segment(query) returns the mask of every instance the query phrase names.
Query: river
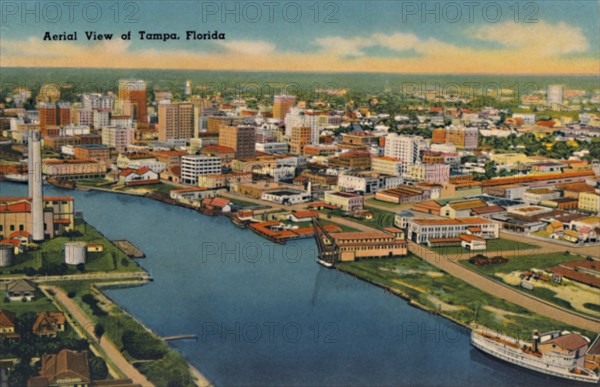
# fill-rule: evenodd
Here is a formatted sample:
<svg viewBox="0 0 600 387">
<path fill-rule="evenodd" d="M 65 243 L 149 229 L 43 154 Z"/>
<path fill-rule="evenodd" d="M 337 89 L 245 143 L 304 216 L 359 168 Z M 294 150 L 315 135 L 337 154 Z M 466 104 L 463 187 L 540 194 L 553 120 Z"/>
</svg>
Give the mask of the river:
<svg viewBox="0 0 600 387">
<path fill-rule="evenodd" d="M 139 287 L 106 291 L 110 297 L 161 336 L 188 334 L 198 335 L 199 341 L 171 342 L 193 365 L 217 386 L 315 385 L 500 386 L 512 385 L 533 386 L 568 386 L 572 383 L 518 368 L 485 355 L 470 346 L 468 332 L 455 324 L 410 306 L 404 300 L 381 289 L 334 270 L 315 264 L 316 248 L 312 240 L 292 242 L 285 246 L 273 245 L 249 231 L 236 228 L 224 217 L 210 218 L 187 209 L 166 205 L 149 199 L 98 192 L 68 191 L 46 186 L 45 195 L 73 195 L 77 211 L 82 211 L 85 219 L 110 239 L 127 239 L 138 245 L 148 256 L 139 263 L 156 279 L 152 283 Z M 0 192 L 2 196 L 26 195 L 27 186 L 2 182 Z"/>
</svg>

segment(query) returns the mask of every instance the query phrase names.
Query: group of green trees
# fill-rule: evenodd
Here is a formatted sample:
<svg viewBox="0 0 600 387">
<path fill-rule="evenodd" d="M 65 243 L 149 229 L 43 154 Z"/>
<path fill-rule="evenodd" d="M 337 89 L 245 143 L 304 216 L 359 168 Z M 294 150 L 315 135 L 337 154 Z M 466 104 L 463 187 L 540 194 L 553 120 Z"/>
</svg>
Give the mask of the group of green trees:
<svg viewBox="0 0 600 387">
<path fill-rule="evenodd" d="M 18 358 L 19 362 L 14 367 L 9 375 L 8 385 L 13 386 L 26 386 L 29 378 L 35 376 L 39 375 L 39 369 L 41 362 L 30 364 L 33 358 L 39 358 L 44 354 L 55 354 L 64 349 L 68 349 L 78 351 L 84 351 L 88 350 L 88 357 L 91 376 L 93 380 L 100 380 L 108 378 L 108 369 L 103 359 L 96 357 L 89 349 L 89 343 L 84 339 L 76 337 L 74 332 L 68 328 L 65 332 L 59 332 L 57 337 L 41 337 L 34 335 L 32 330 L 37 314 L 28 311 L 15 319 L 16 330 L 20 335 L 20 340 L 10 340 L 0 339 L 0 358 Z"/>
</svg>

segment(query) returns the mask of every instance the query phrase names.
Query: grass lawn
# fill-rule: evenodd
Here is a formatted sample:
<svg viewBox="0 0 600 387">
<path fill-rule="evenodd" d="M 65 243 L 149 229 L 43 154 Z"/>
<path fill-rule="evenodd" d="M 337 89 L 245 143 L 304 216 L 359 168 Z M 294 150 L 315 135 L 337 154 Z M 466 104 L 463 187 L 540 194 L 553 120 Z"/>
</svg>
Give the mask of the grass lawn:
<svg viewBox="0 0 600 387">
<path fill-rule="evenodd" d="M 127 187 L 124 188 L 124 191 L 132 191 L 145 190 L 166 195 L 169 195 L 171 190 L 175 190 L 179 188 L 169 184 L 161 183 L 156 184 L 142 185 Z"/>
<path fill-rule="evenodd" d="M 467 261 L 460 261 L 461 264 L 481 273 L 492 276 L 496 273 L 509 273 L 515 271 L 527 271 L 533 268 L 542 269 L 557 265 L 564 262 L 584 259 L 580 256 L 571 254 L 569 255 L 562 253 L 549 253 L 551 254 L 531 255 L 526 255 L 510 258 L 508 262 L 504 264 L 485 266 L 478 266 L 471 264 Z"/>
<path fill-rule="evenodd" d="M 64 243 L 71 241 L 84 241 L 88 243 L 101 243 L 104 247 L 104 252 L 93 252 L 87 253 L 87 259 L 84 272 L 101 272 L 108 271 L 131 272 L 140 270 L 139 266 L 129 258 L 93 227 L 81 220 L 76 220 L 75 225 L 75 230 L 80 232 L 83 236 L 69 237 L 57 237 L 43 242 L 38 250 L 30 251 L 20 254 L 15 257 L 15 264 L 9 267 L 4 268 L 0 268 L 0 274 L 21 273 L 29 267 L 42 272 L 50 267 L 61 265 L 64 261 L 64 255 L 63 251 Z M 75 274 L 79 273 L 76 267 L 70 266 L 67 269 L 66 274 Z"/>
<path fill-rule="evenodd" d="M 401 292 L 420 304 L 467 325 L 474 321 L 487 327 L 514 335 L 519 331 L 521 336 L 530 334 L 531 330 L 538 329 L 545 331 L 559 329 L 581 330 L 550 319 L 513 304 L 484 292 L 469 284 L 443 272 L 414 255 L 403 258 L 367 260 L 336 265 L 340 270 L 348 272 L 382 286 Z M 594 337 L 591 332 L 584 332 L 590 337 Z"/>
<path fill-rule="evenodd" d="M 329 215 L 347 218 L 347 219 L 357 223 L 359 223 L 369 227 L 381 229 L 385 227 L 389 227 L 394 225 L 395 213 L 393 212 L 383 210 L 373 207 L 369 207 L 367 206 L 364 208 L 372 213 L 373 217 L 372 219 L 366 219 L 356 218 L 348 215 L 344 211 L 340 210 L 323 209 L 319 212 Z"/>
<path fill-rule="evenodd" d="M 533 269 L 544 269 L 558 265 L 564 262 L 584 259 L 580 256 L 576 255 L 569 255 L 562 253 L 552 253 L 548 254 L 526 256 L 511 258 L 505 264 L 485 266 L 478 266 L 468 263 L 468 261 L 460 261 L 461 264 L 475 271 L 479 272 L 497 280 L 502 280 L 502 275 L 514 272 L 524 272 Z M 600 299 L 595 303 L 586 303 L 584 308 L 580 307 L 575 307 L 566 299 L 557 297 L 557 292 L 565 293 L 572 285 L 565 285 L 565 280 L 561 285 L 551 283 L 552 289 L 550 289 L 541 283 L 537 285 L 534 280 L 534 289 L 525 291 L 527 292 L 541 299 L 548 301 L 564 308 L 597 317 L 597 313 L 600 312 Z M 584 288 L 576 290 L 580 300 L 585 300 L 588 294 Z M 520 290 L 524 291 L 518 284 L 508 283 Z M 564 286 L 570 286 L 566 289 Z"/>
<path fill-rule="evenodd" d="M 485 254 L 489 252 L 497 252 L 519 250 L 537 249 L 539 246 L 532 244 L 500 238 L 488 241 L 486 250 L 472 251 L 466 249 L 459 246 L 443 247 L 436 247 L 429 249 L 440 254 L 452 255 L 457 254 L 464 254 L 468 255 Z"/>
<path fill-rule="evenodd" d="M 17 317 L 23 314 L 31 312 L 36 313 L 36 314 L 45 311 L 56 311 L 57 309 L 53 303 L 47 298 L 44 295 L 41 291 L 37 291 L 35 297 L 32 301 L 28 302 L 18 301 L 9 301 L 5 300 L 5 293 L 1 293 L 0 305 L 0 309 L 9 311 L 15 314 Z"/>
<path fill-rule="evenodd" d="M 99 178 L 96 179 L 78 180 L 76 185 L 91 186 L 101 186 L 108 185 L 113 183 L 113 181 L 105 179 Z"/>
</svg>

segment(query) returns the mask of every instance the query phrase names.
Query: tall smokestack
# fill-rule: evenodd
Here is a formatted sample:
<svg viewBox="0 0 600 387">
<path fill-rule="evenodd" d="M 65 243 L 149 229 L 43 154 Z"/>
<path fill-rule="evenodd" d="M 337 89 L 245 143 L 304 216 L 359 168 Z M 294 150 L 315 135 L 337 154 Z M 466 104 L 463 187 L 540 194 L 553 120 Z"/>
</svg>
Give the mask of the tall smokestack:
<svg viewBox="0 0 600 387">
<path fill-rule="evenodd" d="M 32 169 L 30 176 L 32 176 L 32 204 L 31 206 L 32 228 L 33 241 L 43 241 L 44 239 L 43 199 L 42 176 L 41 147 L 41 140 L 39 131 L 34 131 L 31 138 L 32 142 L 31 150 Z"/>
<path fill-rule="evenodd" d="M 28 148 L 28 161 L 27 165 L 28 175 L 28 198 L 32 198 L 33 194 L 33 163 L 32 159 L 33 155 L 32 146 L 33 148 L 33 143 L 32 139 L 33 133 L 30 129 L 27 134 Z"/>
</svg>

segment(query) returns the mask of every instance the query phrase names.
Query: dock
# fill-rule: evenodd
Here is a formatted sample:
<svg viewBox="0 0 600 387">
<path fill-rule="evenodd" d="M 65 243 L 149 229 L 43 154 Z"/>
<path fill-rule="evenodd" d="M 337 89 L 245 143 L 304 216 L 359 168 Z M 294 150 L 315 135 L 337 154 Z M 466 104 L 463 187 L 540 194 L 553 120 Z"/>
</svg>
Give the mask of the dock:
<svg viewBox="0 0 600 387">
<path fill-rule="evenodd" d="M 116 240 L 112 242 L 130 258 L 145 258 L 145 255 L 142 250 L 138 248 L 135 244 L 129 241 L 125 240 Z"/>
<path fill-rule="evenodd" d="M 198 339 L 197 335 L 174 335 L 176 336 L 171 336 L 163 337 L 162 340 L 165 341 L 183 340 L 188 339 L 192 339 L 197 341 Z"/>
</svg>

